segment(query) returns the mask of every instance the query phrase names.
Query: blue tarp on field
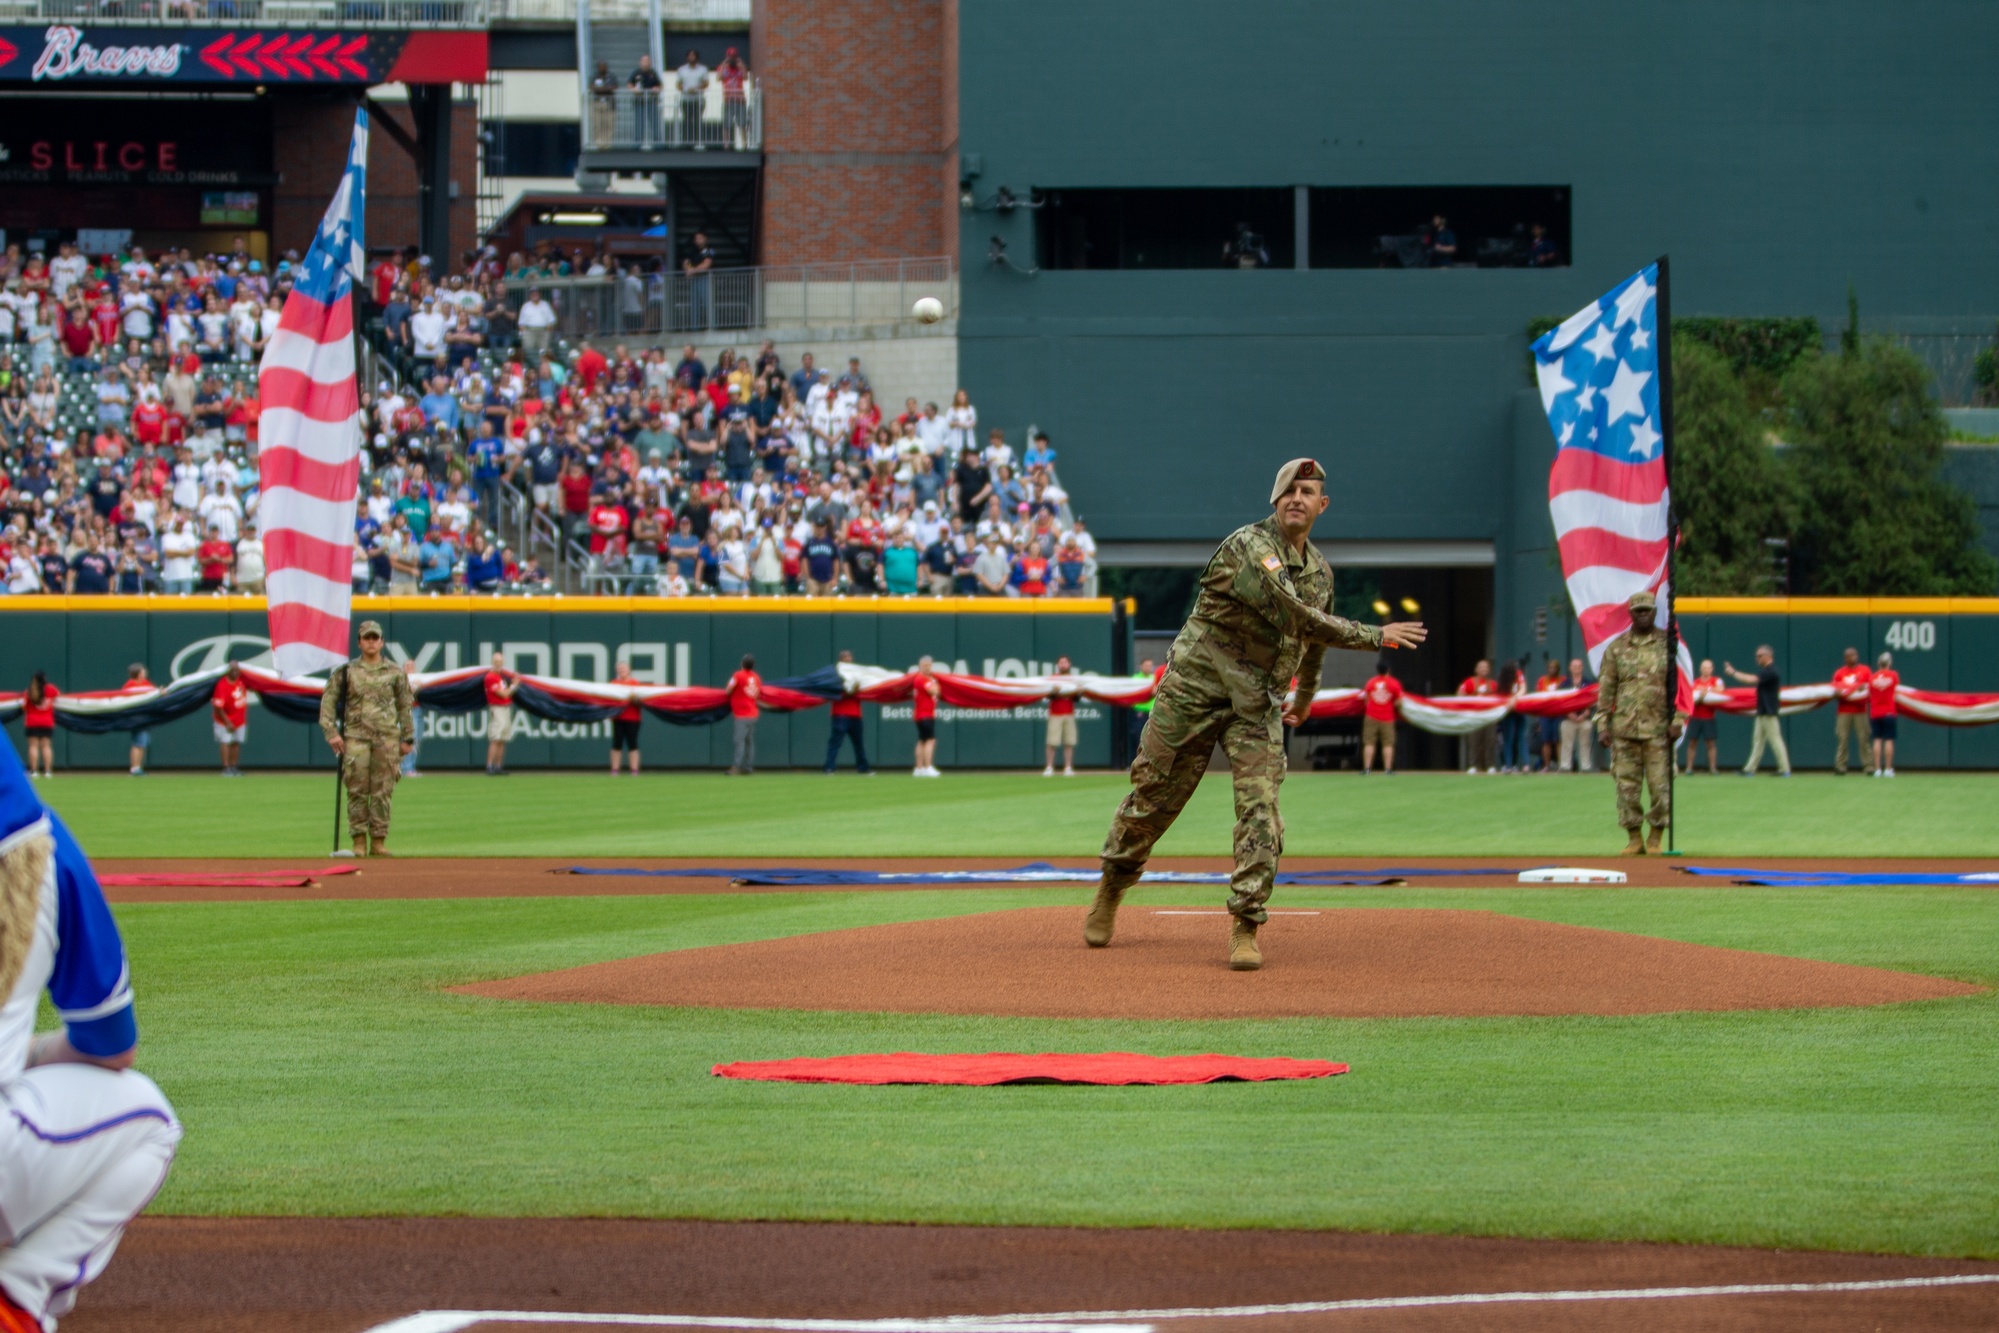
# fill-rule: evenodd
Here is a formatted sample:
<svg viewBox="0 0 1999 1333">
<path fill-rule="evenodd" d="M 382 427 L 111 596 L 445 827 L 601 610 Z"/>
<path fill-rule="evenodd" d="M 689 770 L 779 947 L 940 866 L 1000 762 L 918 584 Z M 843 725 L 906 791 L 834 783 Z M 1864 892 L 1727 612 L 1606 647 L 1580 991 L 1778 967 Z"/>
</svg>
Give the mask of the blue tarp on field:
<svg viewBox="0 0 1999 1333">
<path fill-rule="evenodd" d="M 850 886 L 932 884 L 1096 883 L 1100 873 L 1096 866 L 1062 868 L 1042 861 L 1010 869 L 882 871 L 821 868 L 707 868 L 667 869 L 570 867 L 568 872 L 576 875 L 673 878 L 704 877 L 724 878 L 736 883 L 761 886 Z M 1514 877 L 1518 872 L 1511 868 L 1393 868 L 1283 872 L 1276 876 L 1277 884 L 1301 886 L 1384 885 L 1415 878 L 1494 876 Z M 1146 871 L 1142 884 L 1228 884 L 1229 872 L 1158 871 Z"/>
</svg>

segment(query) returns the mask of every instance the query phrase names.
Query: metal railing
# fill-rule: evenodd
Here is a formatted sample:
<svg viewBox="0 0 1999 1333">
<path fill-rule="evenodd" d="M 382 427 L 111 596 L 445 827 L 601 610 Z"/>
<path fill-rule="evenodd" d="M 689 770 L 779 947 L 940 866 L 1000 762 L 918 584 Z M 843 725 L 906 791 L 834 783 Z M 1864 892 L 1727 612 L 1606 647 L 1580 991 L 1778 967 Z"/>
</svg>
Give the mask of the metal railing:
<svg viewBox="0 0 1999 1333">
<path fill-rule="evenodd" d="M 949 256 L 809 266 L 772 266 L 717 270 L 701 275 L 641 273 L 635 264 L 622 274 L 580 278 L 508 279 L 504 295 L 517 315 L 530 289 L 538 289 L 557 316 L 551 333 L 568 338 L 611 337 L 765 328 L 857 327 L 915 322 L 911 307 L 926 295 L 940 300 L 946 319 L 956 317 L 958 285 L 953 261 Z M 531 330 L 523 330 L 524 342 L 540 340 Z"/>
<path fill-rule="evenodd" d="M 673 71 L 666 71 L 667 86 L 657 91 L 623 88 L 608 96 L 588 92 L 588 73 L 583 73 L 583 151 L 626 150 L 756 151 L 761 149 L 761 91 L 755 78 L 746 80 L 742 99 L 729 99 L 714 81 L 701 93 L 683 96 L 673 84 Z"/>
<path fill-rule="evenodd" d="M 658 0 L 661 17 L 669 24 L 738 24 L 746 26 L 751 22 L 751 0 Z M 572 22 L 577 18 L 578 0 L 488 0 L 490 16 L 497 21 L 548 22 Z M 588 12 L 597 21 L 643 21 L 649 17 L 649 0 L 591 0 Z"/>
<path fill-rule="evenodd" d="M 224 23 L 300 27 L 484 27 L 488 20 L 488 0 L 0 0 L 0 22 L 34 23 L 52 21 L 116 23 L 122 25 L 169 26 Z"/>
</svg>

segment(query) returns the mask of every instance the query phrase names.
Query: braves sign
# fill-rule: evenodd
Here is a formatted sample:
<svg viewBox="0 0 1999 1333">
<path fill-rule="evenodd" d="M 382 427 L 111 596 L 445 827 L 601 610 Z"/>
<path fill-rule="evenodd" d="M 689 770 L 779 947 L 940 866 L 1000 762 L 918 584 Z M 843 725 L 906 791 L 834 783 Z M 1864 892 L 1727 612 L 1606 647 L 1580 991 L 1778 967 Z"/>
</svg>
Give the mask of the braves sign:
<svg viewBox="0 0 1999 1333">
<path fill-rule="evenodd" d="M 484 82 L 487 70 L 488 38 L 484 31 L 435 30 L 425 31 L 371 30 L 115 27 L 64 23 L 38 28 L 0 26 L 0 83 L 155 85 L 162 83 L 337 84 Z"/>
<path fill-rule="evenodd" d="M 115 77 L 146 76 L 171 78 L 179 71 L 183 47 L 177 44 L 96 47 L 85 41 L 83 29 L 74 26 L 54 25 L 47 30 L 44 49 L 32 68 L 31 79 L 37 82 L 62 80 L 75 75 L 95 75 Z"/>
</svg>

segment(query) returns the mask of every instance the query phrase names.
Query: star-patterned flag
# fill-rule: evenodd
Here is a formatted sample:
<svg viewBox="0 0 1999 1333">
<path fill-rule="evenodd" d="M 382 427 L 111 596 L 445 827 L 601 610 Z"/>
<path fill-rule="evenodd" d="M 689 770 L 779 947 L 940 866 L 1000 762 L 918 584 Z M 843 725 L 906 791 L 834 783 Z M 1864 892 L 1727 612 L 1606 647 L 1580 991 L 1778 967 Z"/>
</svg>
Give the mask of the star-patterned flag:
<svg viewBox="0 0 1999 1333">
<path fill-rule="evenodd" d="M 1658 625 L 1668 624 L 1669 495 L 1660 398 L 1659 264 L 1644 268 L 1533 343 L 1540 394 L 1559 449 L 1549 477 L 1549 502 L 1565 577 L 1593 669 L 1599 667 L 1607 644 L 1631 626 L 1627 602 L 1632 593 L 1651 589 L 1659 598 Z M 1680 647 L 1683 686 L 1692 677 L 1684 643 Z"/>
<path fill-rule="evenodd" d="M 266 550 L 268 615 L 274 662 L 279 673 L 298 676 L 348 660 L 352 550 L 362 435 L 353 340 L 352 285 L 366 271 L 363 227 L 368 121 L 365 109 L 357 114 L 345 172 L 296 277 L 260 366 L 260 522 Z"/>
</svg>

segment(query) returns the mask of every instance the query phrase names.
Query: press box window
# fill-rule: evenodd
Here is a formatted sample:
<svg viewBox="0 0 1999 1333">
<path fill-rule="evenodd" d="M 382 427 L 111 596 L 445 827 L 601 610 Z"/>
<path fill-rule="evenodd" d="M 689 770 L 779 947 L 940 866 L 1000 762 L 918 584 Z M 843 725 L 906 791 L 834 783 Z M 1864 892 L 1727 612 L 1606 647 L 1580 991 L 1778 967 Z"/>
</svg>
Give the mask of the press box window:
<svg viewBox="0 0 1999 1333">
<path fill-rule="evenodd" d="M 1172 188 L 1040 190 L 1042 205 L 1036 212 L 1038 264 L 1046 269 L 1225 269 L 1293 266 L 1295 253 L 1294 192 L 1291 188 L 1214 189 Z"/>
<path fill-rule="evenodd" d="M 1313 187 L 1309 192 L 1309 263 L 1311 268 L 1566 267 L 1571 263 L 1570 190 L 1565 186 L 1504 186 L 1426 187 Z"/>
</svg>

